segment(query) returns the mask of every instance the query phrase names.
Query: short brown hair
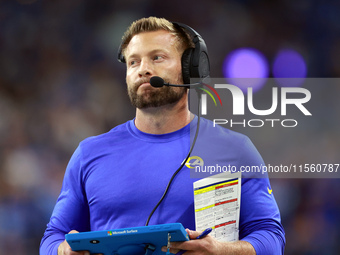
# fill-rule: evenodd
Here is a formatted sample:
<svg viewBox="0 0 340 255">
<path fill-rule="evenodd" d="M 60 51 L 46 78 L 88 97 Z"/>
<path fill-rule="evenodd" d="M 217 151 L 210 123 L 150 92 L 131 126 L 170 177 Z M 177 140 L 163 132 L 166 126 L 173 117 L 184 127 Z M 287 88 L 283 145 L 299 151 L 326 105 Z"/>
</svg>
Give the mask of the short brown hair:
<svg viewBox="0 0 340 255">
<path fill-rule="evenodd" d="M 177 47 L 180 52 L 184 52 L 186 49 L 195 47 L 190 36 L 182 27 L 176 26 L 165 18 L 150 17 L 144 18 L 134 21 L 129 27 L 124 34 L 122 38 L 121 48 L 120 48 L 122 56 L 124 56 L 126 48 L 130 42 L 133 36 L 143 32 L 149 32 L 161 30 L 164 30 L 176 36 L 178 42 Z"/>
</svg>

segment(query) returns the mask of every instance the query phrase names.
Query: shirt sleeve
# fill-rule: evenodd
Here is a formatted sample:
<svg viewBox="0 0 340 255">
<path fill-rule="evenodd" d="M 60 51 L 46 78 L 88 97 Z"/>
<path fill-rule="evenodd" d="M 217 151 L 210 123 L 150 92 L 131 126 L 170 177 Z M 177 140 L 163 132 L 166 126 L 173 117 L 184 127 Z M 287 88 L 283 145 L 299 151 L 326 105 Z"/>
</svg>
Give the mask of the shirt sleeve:
<svg viewBox="0 0 340 255">
<path fill-rule="evenodd" d="M 274 195 L 275 191 L 272 190 L 267 173 L 257 173 L 252 172 L 243 174 L 241 196 L 240 230 L 240 240 L 247 241 L 253 245 L 257 255 L 268 255 L 272 254 L 279 255 L 284 253 L 285 241 L 285 233 L 281 221 L 280 213 Z M 249 139 L 247 139 L 245 148 L 246 148 L 242 161 L 243 166 L 256 166 L 260 167 L 264 165 L 263 159 Z"/>
<path fill-rule="evenodd" d="M 72 156 L 66 169 L 66 170 L 61 191 L 51 217 L 50 221 L 47 225 L 47 227 L 40 244 L 40 255 L 57 255 L 57 251 L 59 244 L 65 240 L 65 234 L 72 230 L 76 230 L 81 232 L 90 230 L 89 221 L 89 209 L 85 193 L 81 163 L 81 150 L 79 146 Z"/>
</svg>

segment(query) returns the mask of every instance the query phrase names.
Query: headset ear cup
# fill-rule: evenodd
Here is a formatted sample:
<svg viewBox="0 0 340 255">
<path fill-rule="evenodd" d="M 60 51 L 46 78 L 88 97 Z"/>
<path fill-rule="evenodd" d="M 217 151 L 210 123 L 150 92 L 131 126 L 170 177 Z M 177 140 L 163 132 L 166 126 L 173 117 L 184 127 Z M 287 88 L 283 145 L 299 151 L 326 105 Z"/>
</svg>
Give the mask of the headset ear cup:
<svg viewBox="0 0 340 255">
<path fill-rule="evenodd" d="M 191 59 L 192 53 L 194 49 L 192 48 L 190 48 L 185 50 L 182 56 L 181 63 L 182 61 L 182 69 L 183 83 L 186 84 L 190 84 L 190 77 L 191 77 L 190 73 L 191 63 Z"/>
<path fill-rule="evenodd" d="M 201 52 L 200 56 L 198 72 L 199 72 L 199 77 L 202 78 L 209 77 L 210 71 L 210 65 L 208 56 L 206 50 L 205 52 Z"/>
</svg>

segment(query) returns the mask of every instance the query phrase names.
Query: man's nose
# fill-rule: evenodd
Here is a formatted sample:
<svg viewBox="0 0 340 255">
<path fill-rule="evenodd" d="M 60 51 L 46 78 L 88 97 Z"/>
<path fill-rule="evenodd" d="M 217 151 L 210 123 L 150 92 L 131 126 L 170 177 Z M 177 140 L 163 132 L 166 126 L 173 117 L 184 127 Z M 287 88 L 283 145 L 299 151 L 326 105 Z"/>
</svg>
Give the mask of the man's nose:
<svg viewBox="0 0 340 255">
<path fill-rule="evenodd" d="M 152 66 L 149 60 L 145 59 L 142 59 L 139 67 L 139 76 L 141 77 L 145 76 L 149 76 L 152 75 Z"/>
</svg>

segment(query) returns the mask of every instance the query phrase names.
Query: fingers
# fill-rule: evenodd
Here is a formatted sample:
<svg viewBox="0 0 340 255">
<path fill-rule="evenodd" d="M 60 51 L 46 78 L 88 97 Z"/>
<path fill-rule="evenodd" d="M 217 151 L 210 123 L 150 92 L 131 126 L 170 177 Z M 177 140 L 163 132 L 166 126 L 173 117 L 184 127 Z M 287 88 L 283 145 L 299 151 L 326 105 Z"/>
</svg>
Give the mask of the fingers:
<svg viewBox="0 0 340 255">
<path fill-rule="evenodd" d="M 175 254 L 176 254 L 181 250 L 179 249 L 178 249 L 170 248 L 170 253 Z M 168 247 L 164 246 L 161 248 L 162 252 L 167 252 L 167 248 Z"/>
<path fill-rule="evenodd" d="M 88 251 L 79 251 L 81 252 L 76 252 L 74 255 L 90 255 L 90 252 Z M 71 254 L 72 255 L 73 255 L 73 253 Z"/>
<path fill-rule="evenodd" d="M 192 248 L 192 242 L 196 242 L 193 240 L 189 241 L 181 242 L 171 242 L 170 248 L 170 252 L 172 253 L 176 253 L 181 250 L 192 250 L 193 246 Z"/>
<path fill-rule="evenodd" d="M 70 247 L 64 243 L 68 243 L 65 241 L 59 246 L 61 248 L 59 249 L 58 250 L 58 255 L 90 255 L 90 252 L 88 251 L 72 251 Z"/>
<path fill-rule="evenodd" d="M 190 253 L 190 255 L 192 251 L 204 251 L 210 246 L 209 244 L 213 242 L 213 238 L 212 237 L 208 235 L 203 238 L 198 240 L 197 237 L 199 237 L 202 232 L 203 231 L 195 231 L 187 229 L 186 230 L 190 238 L 190 240 L 189 241 L 179 242 L 171 242 L 170 247 L 170 253 L 176 254 L 180 251 L 188 251 L 188 252 L 184 254 Z M 161 248 L 163 252 L 166 252 L 167 250 L 166 246 L 165 246 Z"/>
</svg>

